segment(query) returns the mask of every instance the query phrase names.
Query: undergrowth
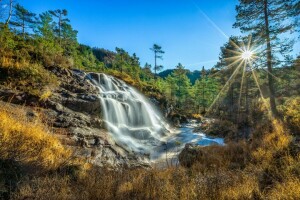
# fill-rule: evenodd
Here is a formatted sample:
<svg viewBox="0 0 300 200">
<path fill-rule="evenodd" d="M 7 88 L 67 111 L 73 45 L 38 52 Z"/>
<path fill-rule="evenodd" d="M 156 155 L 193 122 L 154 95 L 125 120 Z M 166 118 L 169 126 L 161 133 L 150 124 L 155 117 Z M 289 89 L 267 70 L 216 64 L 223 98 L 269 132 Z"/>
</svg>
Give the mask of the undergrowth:
<svg viewBox="0 0 300 200">
<path fill-rule="evenodd" d="M 242 141 L 235 143 L 230 143 L 225 146 L 213 146 L 201 148 L 197 151 L 198 155 L 191 158 L 184 157 L 191 160 L 190 166 L 183 163 L 181 167 L 171 167 L 164 169 L 134 169 L 110 170 L 102 168 L 93 167 L 83 173 L 78 174 L 74 176 L 64 175 L 58 173 L 39 176 L 29 181 L 23 181 L 18 186 L 18 190 L 12 195 L 13 199 L 23 199 L 26 197 L 37 199 L 79 199 L 298 199 L 300 196 L 300 155 L 296 145 L 292 143 L 291 137 L 281 122 L 274 120 L 268 122 L 270 126 L 261 126 L 256 130 L 255 137 L 251 142 Z"/>
</svg>

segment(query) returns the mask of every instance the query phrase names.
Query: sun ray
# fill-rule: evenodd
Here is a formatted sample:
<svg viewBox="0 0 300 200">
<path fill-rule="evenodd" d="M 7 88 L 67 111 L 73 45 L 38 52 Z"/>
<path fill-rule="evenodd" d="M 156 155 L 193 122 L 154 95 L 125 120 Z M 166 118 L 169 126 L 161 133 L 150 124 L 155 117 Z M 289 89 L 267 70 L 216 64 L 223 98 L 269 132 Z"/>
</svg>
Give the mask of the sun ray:
<svg viewBox="0 0 300 200">
<path fill-rule="evenodd" d="M 240 59 L 241 56 L 239 54 L 238 56 L 228 57 L 229 58 L 224 58 L 224 60 L 228 61 L 233 60 Z"/>
<path fill-rule="evenodd" d="M 262 100 L 268 111 L 268 115 L 270 118 L 271 120 L 273 117 L 271 111 L 271 110 L 270 106 L 265 98 L 264 99 L 263 93 L 260 86 L 258 81 L 258 77 L 255 72 L 255 69 L 254 71 L 251 65 L 250 68 L 252 72 L 255 82 L 260 94 L 260 96 Z"/>
<path fill-rule="evenodd" d="M 208 61 L 203 61 L 195 63 L 189 64 L 184 64 L 190 66 L 202 64 L 213 63 L 217 62 L 218 61 L 220 60 L 206 60 Z"/>
<path fill-rule="evenodd" d="M 243 49 L 239 46 L 232 40 L 230 39 L 229 41 L 234 47 L 238 49 L 242 52 L 243 52 Z"/>
<path fill-rule="evenodd" d="M 191 1 L 194 5 L 204 17 L 219 33 L 227 39 L 229 38 L 225 32 L 215 24 L 216 23 L 212 21 L 202 10 L 197 4 L 195 1 L 191 0 Z"/>
<path fill-rule="evenodd" d="M 227 64 L 227 68 L 225 70 L 230 70 L 234 65 L 235 67 L 235 63 L 236 64 L 241 61 L 242 61 L 242 58 L 239 57 L 239 59 L 228 65 Z M 214 74 L 214 75 L 218 75 L 220 73 L 224 71 L 224 70 L 221 70 L 215 73 Z"/>
<path fill-rule="evenodd" d="M 261 68 L 262 70 L 273 77 L 280 82 L 282 82 L 282 79 L 274 75 L 273 73 L 269 72 L 269 70 L 265 69 L 262 67 Z"/>
<path fill-rule="evenodd" d="M 240 47 L 241 45 L 242 52 L 249 50 L 251 49 L 247 48 L 247 47 L 244 42 L 243 39 L 240 41 L 239 40 Z"/>
<path fill-rule="evenodd" d="M 226 51 L 227 51 L 234 54 L 239 55 L 243 52 L 241 51 L 237 51 L 229 49 L 226 49 Z"/>
<path fill-rule="evenodd" d="M 248 38 L 248 40 L 247 49 L 251 49 L 252 38 L 252 34 L 250 34 Z"/>
<path fill-rule="evenodd" d="M 207 115 L 211 110 L 211 109 L 214 105 L 216 102 L 220 97 L 223 92 L 227 87 L 229 85 L 230 81 L 234 79 L 237 74 L 238 71 L 241 67 L 244 62 L 243 60 L 236 68 L 230 77 L 225 84 L 216 97 L 210 106 L 207 111 Z"/>
</svg>

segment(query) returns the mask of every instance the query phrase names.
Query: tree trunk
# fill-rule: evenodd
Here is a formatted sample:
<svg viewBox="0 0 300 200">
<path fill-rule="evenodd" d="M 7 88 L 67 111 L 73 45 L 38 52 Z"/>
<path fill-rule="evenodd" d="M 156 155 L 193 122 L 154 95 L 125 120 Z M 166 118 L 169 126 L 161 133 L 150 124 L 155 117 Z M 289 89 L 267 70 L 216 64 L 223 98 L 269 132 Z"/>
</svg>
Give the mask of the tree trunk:
<svg viewBox="0 0 300 200">
<path fill-rule="evenodd" d="M 205 81 L 203 76 L 203 81 L 204 79 L 203 84 L 202 98 L 202 104 L 204 111 L 205 114 Z"/>
<path fill-rule="evenodd" d="M 22 33 L 24 40 L 25 38 L 25 21 L 23 17 L 22 24 Z"/>
<path fill-rule="evenodd" d="M 278 112 L 276 106 L 275 100 L 275 96 L 274 81 L 272 75 L 272 53 L 270 37 L 269 25 L 268 12 L 268 1 L 266 0 L 264 0 L 264 14 L 266 33 L 264 34 L 266 34 L 267 52 L 267 60 L 268 76 L 269 87 L 270 97 L 270 103 L 271 111 L 273 116 L 276 117 L 278 116 Z"/>
<path fill-rule="evenodd" d="M 12 15 L 13 5 L 13 0 L 10 0 L 9 11 L 8 17 L 5 23 L 5 25 L 8 25 L 10 21 Z"/>
<path fill-rule="evenodd" d="M 249 117 L 250 113 L 249 110 L 250 112 L 249 103 L 249 80 L 250 76 L 246 71 L 245 83 L 246 81 L 246 89 L 245 93 L 246 101 L 246 107 L 245 105 L 246 109 L 246 117 L 245 121 L 247 126 L 249 125 Z"/>
<path fill-rule="evenodd" d="M 156 72 L 157 68 L 156 64 L 157 66 L 156 62 L 157 56 L 156 55 L 156 51 L 154 52 L 155 54 L 155 63 L 154 67 L 155 73 L 155 78 L 156 76 Z"/>
<path fill-rule="evenodd" d="M 58 22 L 59 26 L 59 43 L 61 46 L 61 28 L 62 22 L 61 24 L 62 18 L 62 13 L 60 13 L 59 16 L 59 24 Z"/>
</svg>

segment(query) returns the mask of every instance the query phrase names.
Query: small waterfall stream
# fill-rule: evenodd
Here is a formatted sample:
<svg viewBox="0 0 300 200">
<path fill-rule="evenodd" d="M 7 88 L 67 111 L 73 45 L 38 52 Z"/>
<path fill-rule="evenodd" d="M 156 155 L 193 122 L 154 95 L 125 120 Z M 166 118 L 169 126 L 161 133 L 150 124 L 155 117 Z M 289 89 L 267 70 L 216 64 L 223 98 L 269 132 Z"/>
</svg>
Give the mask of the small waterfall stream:
<svg viewBox="0 0 300 200">
<path fill-rule="evenodd" d="M 170 155 L 177 154 L 182 149 L 186 143 L 193 143 L 201 146 L 205 146 L 215 144 L 223 145 L 224 141 L 222 138 L 211 138 L 200 132 L 195 134 L 193 131 L 198 124 L 191 122 L 182 126 L 182 128 L 171 130 L 160 114 L 150 102 L 146 98 L 124 82 L 112 76 L 101 73 L 90 73 L 85 76 L 100 90 L 100 98 L 102 106 L 104 120 L 108 129 L 116 143 L 121 146 L 129 152 L 134 152 L 143 155 L 149 155 L 151 160 L 159 160 L 167 151 Z"/>
<path fill-rule="evenodd" d="M 162 118 L 159 113 L 144 96 L 140 94 L 133 88 L 129 86 L 124 82 L 111 76 L 102 73 L 98 74 L 92 73 L 87 75 L 94 85 L 96 85 L 100 92 L 100 97 L 104 115 L 104 119 L 108 129 L 113 136 L 117 144 L 130 151 L 147 154 L 150 154 L 153 147 L 159 145 L 168 131 L 166 127 L 168 125 L 162 121 Z"/>
</svg>

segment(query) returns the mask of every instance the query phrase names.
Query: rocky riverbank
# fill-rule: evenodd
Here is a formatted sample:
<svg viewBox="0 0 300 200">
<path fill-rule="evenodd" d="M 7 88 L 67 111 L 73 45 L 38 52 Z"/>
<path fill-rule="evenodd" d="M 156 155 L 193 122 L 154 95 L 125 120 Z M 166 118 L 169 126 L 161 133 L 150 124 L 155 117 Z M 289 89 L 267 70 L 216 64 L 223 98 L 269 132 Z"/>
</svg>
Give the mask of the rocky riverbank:
<svg viewBox="0 0 300 200">
<path fill-rule="evenodd" d="M 76 71 L 58 68 L 52 68 L 51 71 L 58 79 L 60 83 L 58 87 L 52 88 L 51 93 L 47 99 L 43 100 L 24 92 L 4 86 L 0 86 L 0 103 L 13 106 L 22 106 L 28 114 L 29 119 L 38 116 L 43 116 L 43 120 L 61 140 L 63 144 L 67 145 L 75 151 L 76 156 L 86 158 L 89 162 L 99 166 L 122 167 L 148 167 L 147 159 L 133 153 L 127 151 L 115 143 L 106 129 L 102 117 L 102 113 L 100 101 L 98 96 L 99 92 L 85 77 L 84 73 L 80 71 Z"/>
<path fill-rule="evenodd" d="M 223 120 L 213 119 L 207 118 L 203 118 L 199 124 L 194 130 L 194 132 L 198 132 L 201 131 L 208 135 L 209 136 L 213 137 L 217 137 L 224 138 L 225 141 L 231 141 L 239 138 L 243 138 L 241 134 L 236 125 L 229 121 Z"/>
</svg>

